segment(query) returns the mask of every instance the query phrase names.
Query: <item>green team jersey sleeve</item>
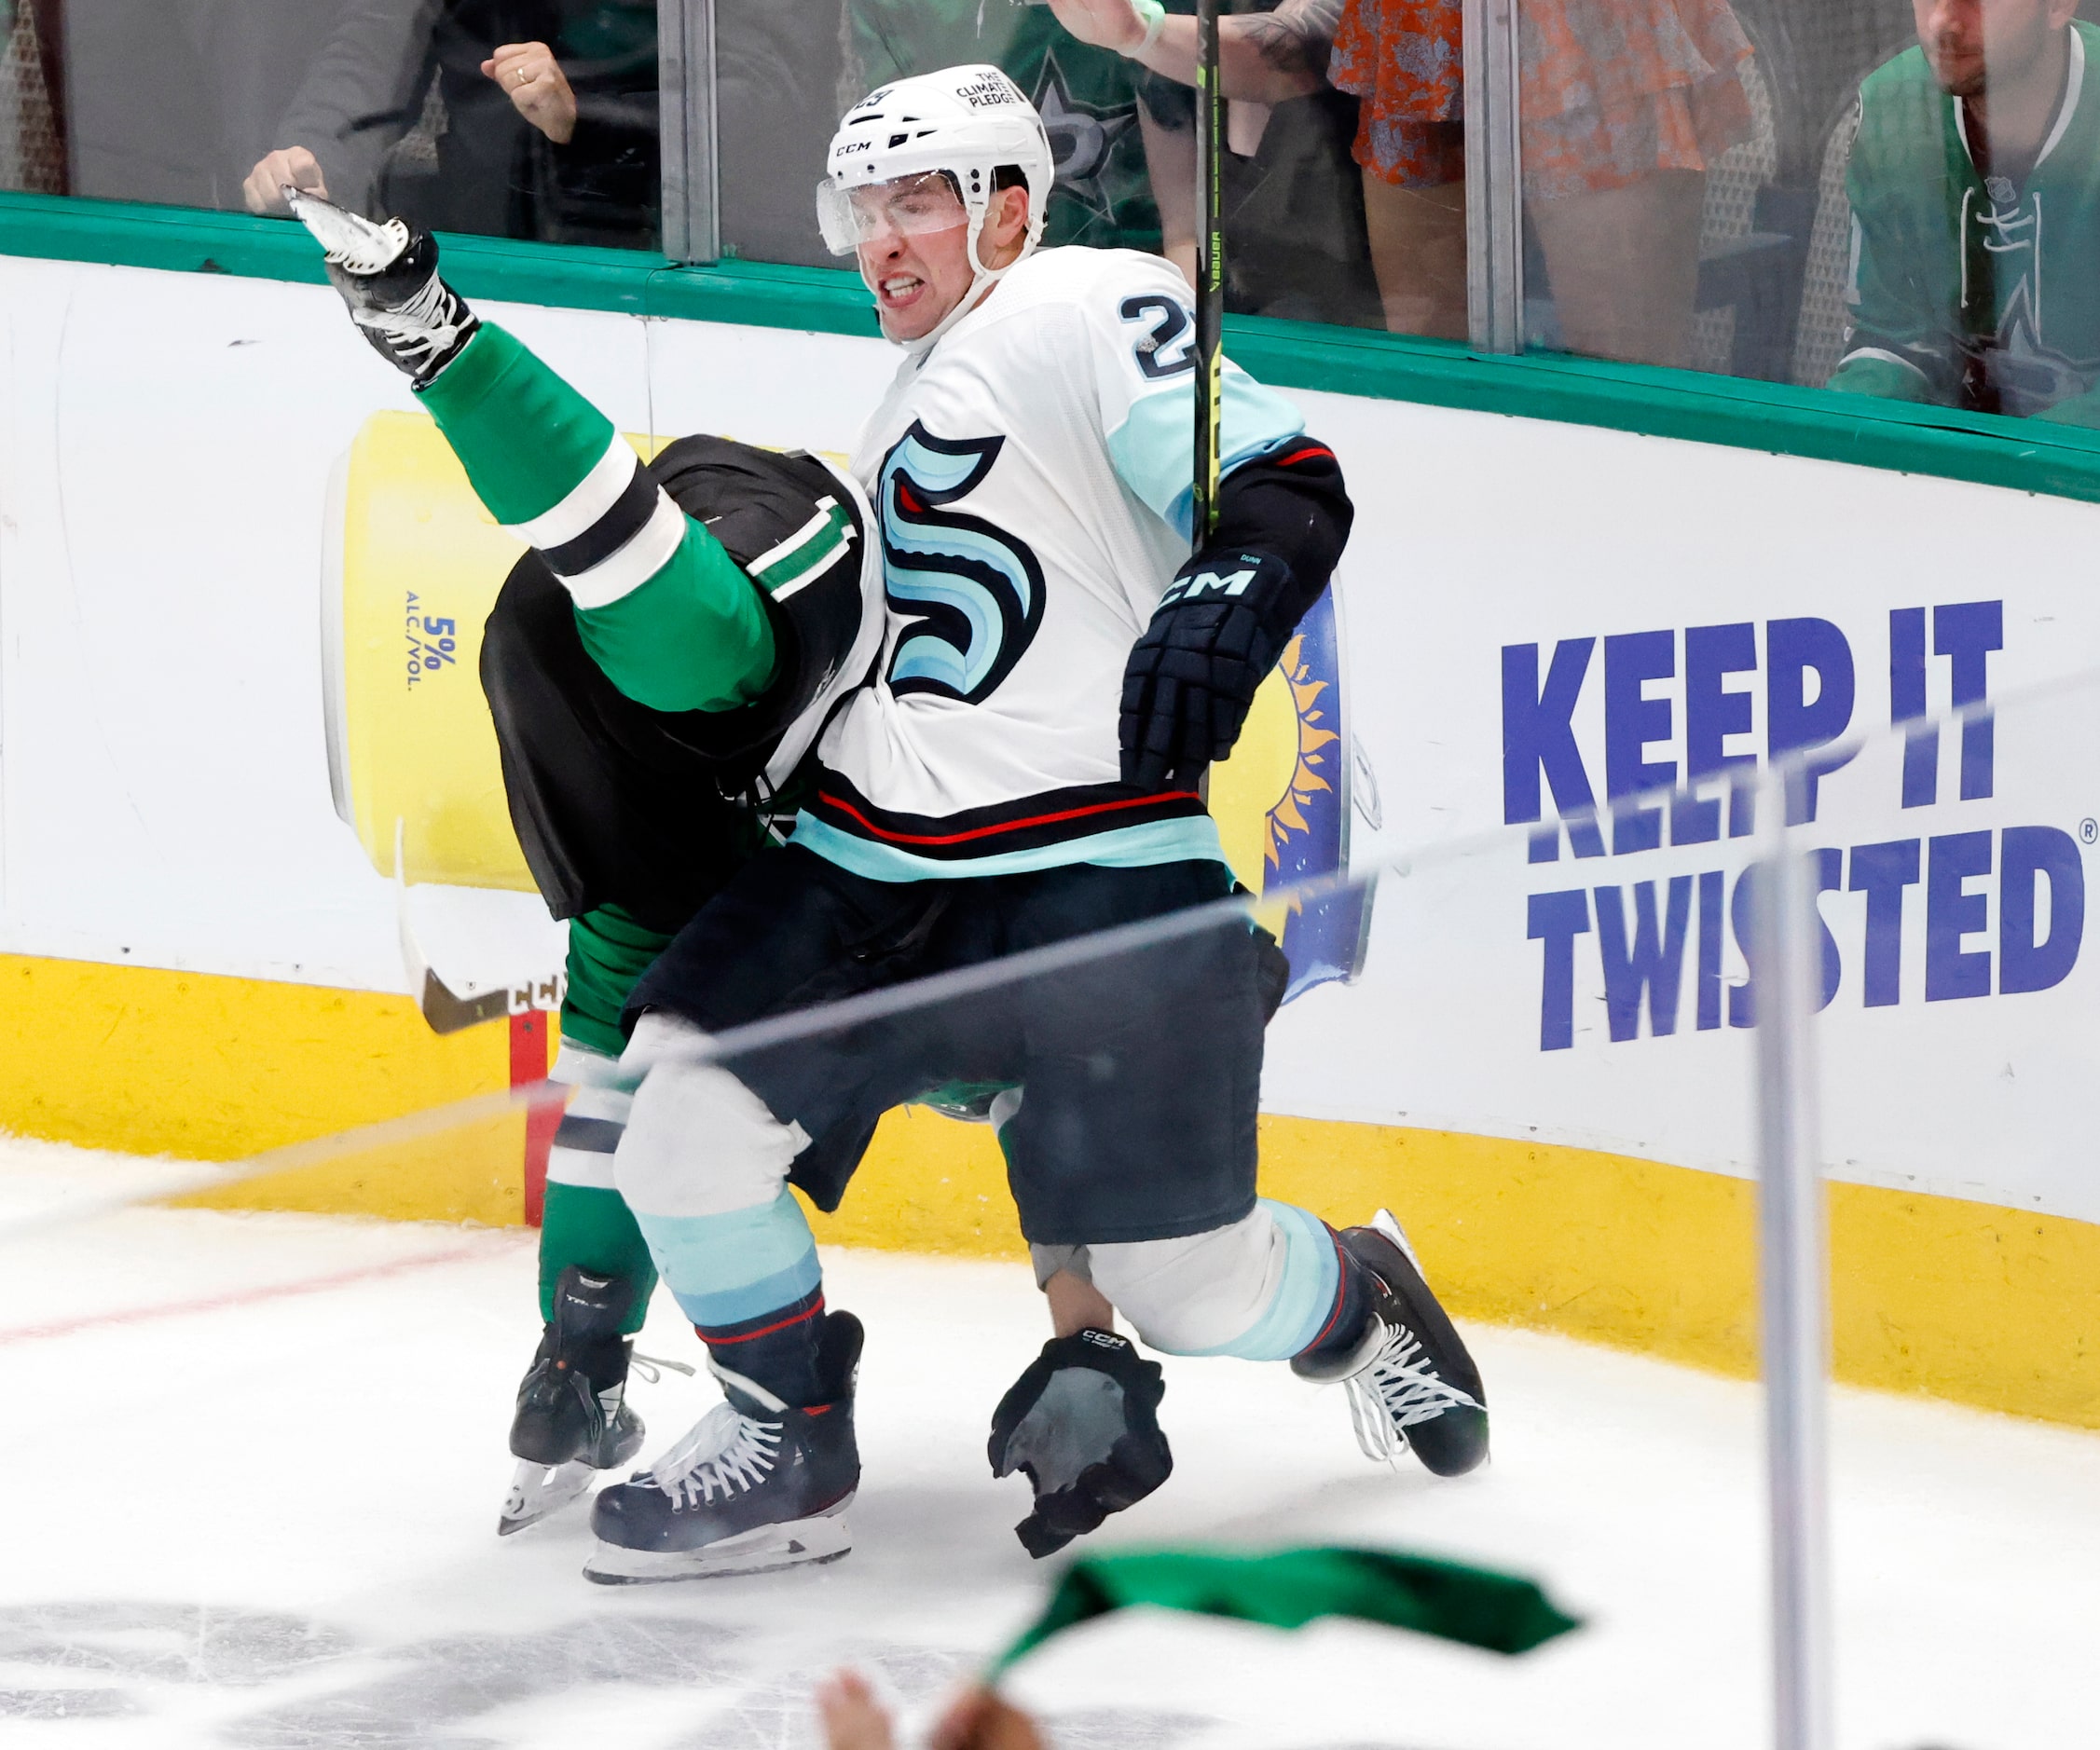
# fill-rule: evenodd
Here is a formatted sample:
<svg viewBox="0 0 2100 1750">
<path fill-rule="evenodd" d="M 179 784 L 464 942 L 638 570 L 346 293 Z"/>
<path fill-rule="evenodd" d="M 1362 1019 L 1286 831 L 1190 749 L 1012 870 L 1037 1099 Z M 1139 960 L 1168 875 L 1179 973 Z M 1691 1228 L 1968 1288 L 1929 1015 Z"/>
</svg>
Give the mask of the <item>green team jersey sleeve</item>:
<svg viewBox="0 0 2100 1750">
<path fill-rule="evenodd" d="M 1849 325 L 1845 352 L 1828 388 L 1919 403 L 1954 404 L 1959 396 L 1960 368 L 1951 342 L 1956 318 L 1951 270 L 1958 261 L 1956 227 L 1947 225 L 1944 152 L 1940 137 L 1942 100 L 1919 50 L 1913 48 L 1870 76 L 1861 89 L 1859 126 L 1846 172 L 1850 213 L 1850 259 L 1846 295 Z"/>
<path fill-rule="evenodd" d="M 2100 362 L 2100 28 L 2076 21 L 2066 28 L 2066 83 L 2038 156 L 2019 181 L 1978 168 L 1965 129 L 1974 118 L 1938 84 L 1921 49 L 1912 47 L 1869 75 L 1860 88 L 1859 124 L 1846 175 L 1852 222 L 1846 349 L 1829 385 L 1832 389 L 2088 426 L 2099 417 Z"/>
<path fill-rule="evenodd" d="M 603 415 L 509 333 L 486 321 L 457 359 L 419 393 L 492 517 L 536 549 L 572 596 L 582 644 L 614 685 L 638 703 L 664 712 L 732 710 L 762 694 L 776 665 L 775 638 L 758 586 L 711 535 L 679 510 Z"/>
</svg>

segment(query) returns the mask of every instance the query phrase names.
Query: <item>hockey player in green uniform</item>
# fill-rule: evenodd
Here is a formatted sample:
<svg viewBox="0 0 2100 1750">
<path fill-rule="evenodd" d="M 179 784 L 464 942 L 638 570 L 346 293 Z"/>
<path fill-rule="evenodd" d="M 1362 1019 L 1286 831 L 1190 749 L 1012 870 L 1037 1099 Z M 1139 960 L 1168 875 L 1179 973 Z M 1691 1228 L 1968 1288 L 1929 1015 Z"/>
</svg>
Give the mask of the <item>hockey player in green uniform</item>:
<svg viewBox="0 0 2100 1750">
<path fill-rule="evenodd" d="M 1870 75 L 1860 88 L 1859 130 L 1846 174 L 1852 214 L 1850 335 L 1830 389 L 1941 405 L 2100 427 L 2100 29 L 2075 21 L 2076 0 L 1914 0 L 1920 41 Z"/>
</svg>

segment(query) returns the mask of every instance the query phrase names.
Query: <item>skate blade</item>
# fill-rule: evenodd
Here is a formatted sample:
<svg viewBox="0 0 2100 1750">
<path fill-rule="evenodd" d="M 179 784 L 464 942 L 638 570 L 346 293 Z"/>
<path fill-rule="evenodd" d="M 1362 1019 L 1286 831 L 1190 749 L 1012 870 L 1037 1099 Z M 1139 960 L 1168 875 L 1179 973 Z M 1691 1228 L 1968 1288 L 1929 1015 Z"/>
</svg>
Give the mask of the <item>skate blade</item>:
<svg viewBox="0 0 2100 1750">
<path fill-rule="evenodd" d="M 398 218 L 378 223 L 344 209 L 321 197 L 285 185 L 281 191 L 293 213 L 324 249 L 327 259 L 356 274 L 374 275 L 382 271 L 407 251 L 411 240 L 407 229 Z"/>
<path fill-rule="evenodd" d="M 654 1552 L 629 1550 L 600 1541 L 583 1571 L 585 1579 L 602 1585 L 631 1585 L 762 1574 L 796 1566 L 827 1564 L 843 1558 L 851 1550 L 851 1536 L 842 1512 L 762 1527 L 691 1552 Z"/>
<path fill-rule="evenodd" d="M 1386 1209 L 1380 1208 L 1375 1214 L 1369 1225 L 1396 1245 L 1426 1283 L 1426 1276 L 1409 1239 L 1395 1217 Z"/>
<path fill-rule="evenodd" d="M 521 1460 L 499 1519 L 498 1536 L 510 1536 L 553 1515 L 586 1494 L 600 1471 L 581 1460 L 550 1467 Z"/>
</svg>

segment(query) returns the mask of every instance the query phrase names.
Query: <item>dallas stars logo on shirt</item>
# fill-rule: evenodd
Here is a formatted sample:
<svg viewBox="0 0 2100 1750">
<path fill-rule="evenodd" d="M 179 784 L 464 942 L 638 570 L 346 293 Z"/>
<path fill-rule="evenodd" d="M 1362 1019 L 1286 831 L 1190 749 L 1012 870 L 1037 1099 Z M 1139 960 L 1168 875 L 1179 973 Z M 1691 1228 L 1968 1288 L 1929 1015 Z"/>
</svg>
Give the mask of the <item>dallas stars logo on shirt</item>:
<svg viewBox="0 0 2100 1750">
<path fill-rule="evenodd" d="M 1090 104 L 1075 96 L 1053 51 L 1046 55 L 1033 100 L 1044 124 L 1052 151 L 1056 187 L 1084 204 L 1091 214 L 1105 220 L 1114 217 L 1115 194 L 1109 185 L 1111 162 L 1119 143 L 1138 126 L 1134 97 L 1112 107 Z"/>
<path fill-rule="evenodd" d="M 2039 270 L 2044 235 L 2042 195 L 2038 191 L 2023 195 L 2007 177 L 1993 174 L 1984 182 L 1985 198 L 1966 194 L 1961 219 L 1963 251 L 1962 322 L 1966 351 L 1974 358 L 2007 415 L 2028 416 L 2084 391 L 2093 374 L 2092 362 L 2081 364 L 2044 343 Z"/>
</svg>

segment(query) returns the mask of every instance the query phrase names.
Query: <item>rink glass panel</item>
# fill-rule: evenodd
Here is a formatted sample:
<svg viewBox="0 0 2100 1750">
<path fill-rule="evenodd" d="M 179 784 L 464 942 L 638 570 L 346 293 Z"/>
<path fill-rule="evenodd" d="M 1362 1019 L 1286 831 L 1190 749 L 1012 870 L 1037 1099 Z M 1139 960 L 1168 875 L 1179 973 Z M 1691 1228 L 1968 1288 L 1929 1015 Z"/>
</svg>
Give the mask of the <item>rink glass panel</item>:
<svg viewBox="0 0 2100 1750">
<path fill-rule="evenodd" d="M 2040 4 L 1994 7 L 1988 39 L 1962 0 L 1677 0 L 1649 7 L 1599 0 L 1267 0 L 1226 8 L 1226 303 L 1232 313 L 1743 376 L 1960 411 L 2084 425 L 2100 349 L 2100 202 L 2091 184 L 2100 143 L 2100 76 L 2084 76 L 2090 25 L 2051 26 Z M 1058 169 L 1047 240 L 1160 251 L 1192 265 L 1195 171 L 1186 38 L 1193 0 L 1172 0 L 1158 69 L 1077 36 L 1053 5 L 1004 0 L 545 0 L 522 11 L 422 0 L 301 0 L 287 6 L 12 0 L 0 12 L 0 189 L 242 212 L 255 170 L 280 149 L 311 154 L 336 199 L 440 228 L 517 239 L 828 267 L 810 201 L 841 109 L 880 82 L 975 59 L 1006 67 L 1044 113 Z M 572 99 L 518 102 L 480 70 L 505 42 L 543 43 Z M 2011 118 L 1982 127 L 1973 99 L 1988 84 Z"/>
<path fill-rule="evenodd" d="M 201 0 L 25 0 L 7 7 L 7 47 L 0 66 L 0 185 L 36 192 L 239 212 L 258 210 L 245 189 L 274 152 L 297 151 L 317 164 L 330 198 L 361 212 L 399 215 L 427 227 L 549 242 L 654 250 L 660 235 L 657 18 L 653 0 L 549 0 L 525 7 L 393 0 L 205 3 Z M 502 87 L 481 70 L 501 48 L 537 44 L 543 51 L 505 66 Z M 513 100 L 520 67 L 546 91 L 558 83 L 568 94 L 522 105 Z"/>
<path fill-rule="evenodd" d="M 2089 26 L 2052 22 L 2046 8 L 1886 0 L 1679 0 L 1654 8 L 1594 0 L 1527 0 L 1517 8 L 1522 331 L 1525 347 L 1818 387 L 1956 409 L 2089 425 L 2095 326 L 2085 261 L 2100 238 L 2089 192 L 2096 147 Z M 2006 114 L 1984 127 L 1980 99 L 1986 85 Z"/>
<path fill-rule="evenodd" d="M 829 138 L 843 107 L 886 82 L 952 65 L 989 62 L 1009 73 L 1043 116 L 1057 172 L 1043 242 L 1161 252 L 1193 276 L 1197 184 L 1192 0 L 1173 0 L 1154 67 L 1072 32 L 1053 6 L 995 0 L 845 0 L 845 4 L 759 5 L 728 0 L 715 6 L 721 238 L 726 254 L 830 267 L 810 204 Z M 1228 148 L 1223 171 L 1228 311 L 1314 322 L 1383 328 L 1356 161 L 1357 103 L 1326 78 L 1334 56 L 1335 7 L 1292 4 L 1222 7 Z M 1411 306 L 1401 331 L 1463 337 L 1463 248 L 1451 260 L 1459 283 L 1456 325 L 1435 329 Z M 1462 206 L 1454 191 L 1448 202 L 1462 233 Z M 1086 15 L 1064 7 L 1083 29 Z M 1455 84 L 1447 105 L 1457 116 Z"/>
</svg>

